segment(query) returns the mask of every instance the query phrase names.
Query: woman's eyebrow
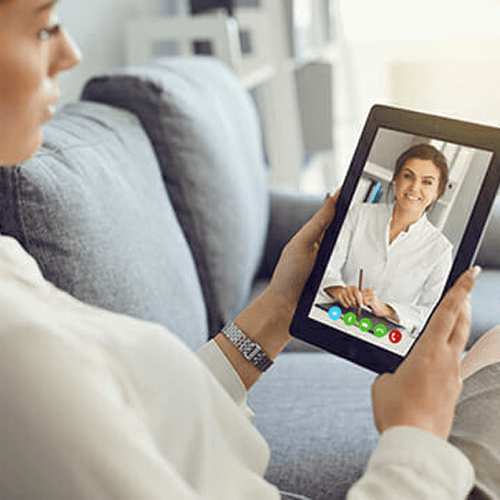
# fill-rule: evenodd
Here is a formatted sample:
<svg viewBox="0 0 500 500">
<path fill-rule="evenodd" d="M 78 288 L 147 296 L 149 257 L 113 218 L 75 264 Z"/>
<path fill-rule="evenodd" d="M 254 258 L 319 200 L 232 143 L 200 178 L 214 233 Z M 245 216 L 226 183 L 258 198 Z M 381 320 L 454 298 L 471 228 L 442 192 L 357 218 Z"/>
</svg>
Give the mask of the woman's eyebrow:
<svg viewBox="0 0 500 500">
<path fill-rule="evenodd" d="M 58 0 L 51 0 L 47 2 L 38 6 L 35 10 L 35 14 L 38 15 L 46 11 L 51 9 L 53 7 L 58 3 Z"/>
<path fill-rule="evenodd" d="M 423 176 L 423 178 L 429 178 L 435 180 L 436 180 L 436 177 L 432 175 L 425 175 L 427 176 Z M 405 166 L 405 170 L 409 172 L 413 175 L 415 176 L 415 174 L 410 168 L 406 167 Z"/>
</svg>

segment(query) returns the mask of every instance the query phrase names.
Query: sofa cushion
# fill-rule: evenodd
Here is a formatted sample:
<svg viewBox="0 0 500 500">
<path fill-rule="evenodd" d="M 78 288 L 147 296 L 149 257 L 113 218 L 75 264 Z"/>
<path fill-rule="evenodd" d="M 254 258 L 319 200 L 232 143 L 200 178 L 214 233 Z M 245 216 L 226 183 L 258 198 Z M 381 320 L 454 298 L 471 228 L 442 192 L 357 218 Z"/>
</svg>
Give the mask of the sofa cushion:
<svg viewBox="0 0 500 500">
<path fill-rule="evenodd" d="M 44 143 L 38 154 L 22 165 L 0 169 L 0 232 L 15 237 L 38 262 L 45 277 L 57 286 L 83 301 L 117 312 L 160 323 L 177 333 L 194 349 L 205 343 L 208 333 L 203 298 L 193 259 L 163 184 L 159 167 L 151 145 L 136 116 L 128 112 L 97 103 L 81 102 L 67 105 L 58 112 L 54 120 L 44 125 Z"/>
<path fill-rule="evenodd" d="M 160 58 L 139 66 L 113 69 L 87 83 L 82 94 L 82 99 L 102 102 L 125 108 L 138 115 L 155 149 L 169 194 L 194 256 L 203 290 L 208 313 L 210 333 L 216 333 L 224 322 L 232 318 L 243 309 L 262 256 L 266 237 L 269 214 L 265 164 L 257 112 L 250 96 L 233 73 L 220 61 L 212 57 L 195 56 Z"/>
</svg>

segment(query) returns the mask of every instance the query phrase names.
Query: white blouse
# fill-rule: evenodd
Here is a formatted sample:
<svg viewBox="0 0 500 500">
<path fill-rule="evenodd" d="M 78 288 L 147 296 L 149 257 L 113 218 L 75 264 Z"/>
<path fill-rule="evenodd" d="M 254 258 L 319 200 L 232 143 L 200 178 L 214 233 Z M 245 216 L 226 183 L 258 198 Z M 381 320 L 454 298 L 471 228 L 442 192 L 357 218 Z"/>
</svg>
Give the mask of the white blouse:
<svg viewBox="0 0 500 500">
<path fill-rule="evenodd" d="M 176 337 L 160 326 L 86 305 L 58 290 L 43 278 L 36 264 L 13 239 L 0 237 L 0 499 L 5 500 L 113 500 L 279 500 L 279 491 L 263 479 L 269 458 L 268 445 L 248 418 L 251 414 L 245 405 L 246 391 L 236 372 L 213 341 L 206 344 L 196 355 Z M 439 498 L 444 500 L 464 497 L 473 484 L 474 474 L 470 462 L 460 451 L 444 441 L 418 429 L 399 427 L 384 432 L 363 478 L 350 490 L 349 500 Z"/>
<path fill-rule="evenodd" d="M 430 223 L 425 214 L 406 231 L 402 231 L 393 242 L 389 245 L 389 234 L 394 204 L 355 204 L 349 210 L 330 259 L 329 265 L 321 284 L 321 289 L 331 286 L 358 286 L 359 272 L 363 268 L 363 288 L 372 288 L 379 299 L 388 304 L 396 311 L 400 323 L 410 331 L 419 330 L 441 296 L 452 265 L 452 245 L 442 233 Z M 329 297 L 326 293 L 322 292 L 323 297 Z"/>
</svg>

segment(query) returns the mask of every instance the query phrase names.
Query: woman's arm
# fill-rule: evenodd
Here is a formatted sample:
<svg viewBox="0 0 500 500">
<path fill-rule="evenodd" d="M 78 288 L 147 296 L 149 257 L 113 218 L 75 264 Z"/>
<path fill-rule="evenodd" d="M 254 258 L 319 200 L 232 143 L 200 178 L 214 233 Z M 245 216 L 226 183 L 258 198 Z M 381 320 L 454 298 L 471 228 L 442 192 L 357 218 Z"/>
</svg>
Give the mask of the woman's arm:
<svg viewBox="0 0 500 500">
<path fill-rule="evenodd" d="M 431 319 L 426 329 L 409 355 L 393 374 L 384 374 L 378 377 L 372 388 L 373 407 L 375 424 L 382 437 L 369 462 L 366 473 L 351 489 L 347 498 L 351 500 L 369 500 L 374 498 L 395 499 L 403 498 L 408 499 L 446 499 L 465 498 L 473 484 L 474 471 L 469 461 L 462 453 L 447 442 L 452 426 L 456 404 L 462 388 L 461 367 L 461 357 L 469 336 L 471 312 L 469 293 L 473 286 L 478 270 L 474 269 L 464 273 L 446 295 Z"/>
<path fill-rule="evenodd" d="M 277 265 L 270 284 L 266 291 L 235 319 L 234 323 L 253 341 L 259 344 L 271 359 L 276 358 L 290 340 L 289 327 L 304 286 L 313 268 L 319 247 L 325 231 L 333 219 L 338 192 L 332 197 L 328 197 L 325 203 L 312 219 L 298 232 L 286 246 Z M 244 358 L 241 354 L 224 335 L 220 333 L 215 337 L 215 341 L 232 364 L 242 380 L 247 390 L 257 381 L 261 373 L 255 366 Z"/>
<path fill-rule="evenodd" d="M 347 495 L 347 500 L 377 500 L 381 498 L 385 500 L 448 500 L 465 499 L 474 482 L 474 470 L 470 462 L 463 453 L 449 443 L 417 428 L 400 426 L 389 429 L 382 435 L 378 444 L 370 458 L 365 472 L 359 481 L 352 486 Z"/>
<path fill-rule="evenodd" d="M 387 429 L 395 426 L 408 425 L 422 429 L 444 439 L 448 438 L 452 425 L 455 406 L 462 389 L 461 368 L 461 358 L 469 336 L 471 312 L 470 298 L 469 293 L 474 285 L 476 273 L 475 269 L 470 269 L 461 276 L 445 296 L 436 310 L 423 333 L 410 353 L 394 374 L 383 374 L 375 381 L 372 392 L 375 423 L 379 432 L 383 433 Z"/>
</svg>

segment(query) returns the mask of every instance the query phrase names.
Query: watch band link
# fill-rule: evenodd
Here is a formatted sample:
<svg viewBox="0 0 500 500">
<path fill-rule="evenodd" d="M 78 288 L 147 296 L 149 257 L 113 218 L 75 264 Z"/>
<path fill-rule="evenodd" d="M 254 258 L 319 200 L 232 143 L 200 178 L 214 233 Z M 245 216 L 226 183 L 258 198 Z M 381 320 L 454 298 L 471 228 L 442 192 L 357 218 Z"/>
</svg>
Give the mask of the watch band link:
<svg viewBox="0 0 500 500">
<path fill-rule="evenodd" d="M 265 371 L 274 363 L 258 344 L 250 340 L 239 327 L 238 327 L 231 321 L 224 326 L 221 331 L 242 354 L 246 360 L 254 364 L 261 372 Z"/>
</svg>

